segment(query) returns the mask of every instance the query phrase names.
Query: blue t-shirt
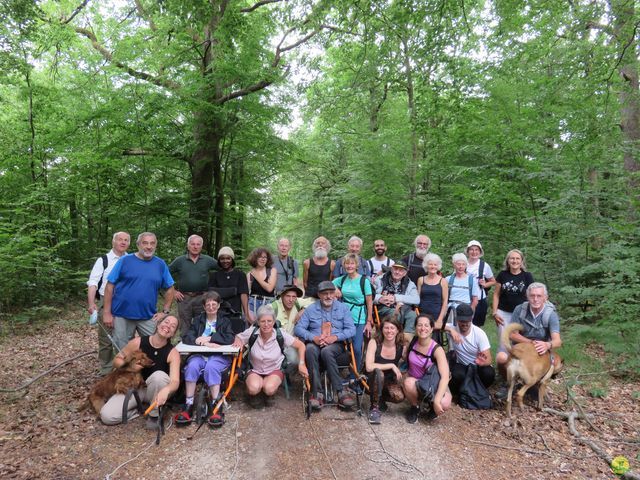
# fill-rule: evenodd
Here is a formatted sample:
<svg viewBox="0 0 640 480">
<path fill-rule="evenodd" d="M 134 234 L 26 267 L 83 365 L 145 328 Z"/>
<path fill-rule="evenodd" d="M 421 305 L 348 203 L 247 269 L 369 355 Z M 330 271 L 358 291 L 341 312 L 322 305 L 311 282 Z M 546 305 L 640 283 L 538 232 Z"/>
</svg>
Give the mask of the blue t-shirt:
<svg viewBox="0 0 640 480">
<path fill-rule="evenodd" d="M 361 275 L 358 275 L 356 278 L 352 279 L 346 275 L 343 282 L 342 277 L 334 279 L 333 282 L 342 292 L 342 297 L 341 301 L 347 305 L 350 309 L 354 323 L 357 325 L 366 323 L 367 314 L 365 302 L 365 296 L 373 294 L 371 282 L 365 278 L 364 287 L 364 296 L 361 287 Z"/>
<path fill-rule="evenodd" d="M 114 285 L 114 291 L 111 309 L 112 315 L 134 320 L 149 320 L 156 312 L 157 296 L 160 288 L 170 288 L 174 283 L 167 265 L 163 260 L 155 256 L 148 260 L 142 260 L 134 254 L 128 254 L 118 261 L 108 277 L 108 281 Z"/>
</svg>

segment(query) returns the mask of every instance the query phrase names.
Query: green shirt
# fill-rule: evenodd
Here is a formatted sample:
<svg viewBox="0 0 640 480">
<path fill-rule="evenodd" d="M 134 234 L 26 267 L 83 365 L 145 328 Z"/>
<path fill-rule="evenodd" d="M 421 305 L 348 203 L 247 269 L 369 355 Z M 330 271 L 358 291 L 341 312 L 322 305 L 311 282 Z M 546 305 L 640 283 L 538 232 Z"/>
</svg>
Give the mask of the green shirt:
<svg viewBox="0 0 640 480">
<path fill-rule="evenodd" d="M 176 288 L 182 292 L 203 292 L 208 290 L 209 272 L 218 269 L 218 262 L 210 256 L 201 254 L 195 263 L 191 260 L 188 254 L 185 254 L 176 258 L 169 266 L 169 270 L 177 285 Z"/>
</svg>

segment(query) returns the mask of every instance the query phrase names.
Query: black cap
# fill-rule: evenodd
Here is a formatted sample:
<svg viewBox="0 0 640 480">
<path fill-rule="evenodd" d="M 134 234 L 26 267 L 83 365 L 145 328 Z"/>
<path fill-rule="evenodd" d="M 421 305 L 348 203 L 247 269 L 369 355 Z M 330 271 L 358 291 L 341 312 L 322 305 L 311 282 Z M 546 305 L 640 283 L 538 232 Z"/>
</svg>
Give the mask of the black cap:
<svg viewBox="0 0 640 480">
<path fill-rule="evenodd" d="M 470 305 L 465 303 L 460 303 L 456 308 L 456 321 L 472 321 L 474 314 L 474 312 Z"/>
</svg>

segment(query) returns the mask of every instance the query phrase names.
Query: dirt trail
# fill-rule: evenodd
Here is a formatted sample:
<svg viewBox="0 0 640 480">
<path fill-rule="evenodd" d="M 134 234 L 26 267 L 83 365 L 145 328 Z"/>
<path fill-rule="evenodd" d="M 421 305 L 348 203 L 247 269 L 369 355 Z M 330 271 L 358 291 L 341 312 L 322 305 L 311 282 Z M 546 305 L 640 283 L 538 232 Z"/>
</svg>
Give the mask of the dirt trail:
<svg viewBox="0 0 640 480">
<path fill-rule="evenodd" d="M 62 367 L 23 391 L 0 393 L 0 479 L 103 479 L 126 461 L 110 478 L 135 480 L 231 478 L 238 479 L 330 479 L 376 479 L 492 479 L 616 479 L 608 465 L 572 437 L 564 419 L 526 407 L 512 424 L 506 424 L 501 404 L 488 411 L 466 411 L 454 405 L 441 419 L 431 422 L 421 419 L 417 425 L 407 425 L 403 415 L 406 406 L 391 406 L 381 425 L 370 427 L 365 418 L 327 408 L 305 421 L 300 398 L 300 385 L 294 385 L 290 401 L 280 392 L 274 408 L 252 410 L 241 400 L 243 385 L 237 385 L 224 428 L 213 431 L 204 426 L 193 440 L 186 440 L 195 430 L 195 425 L 184 429 L 170 428 L 158 447 L 154 444 L 155 434 L 145 430 L 143 418 L 113 428 L 102 425 L 90 411 L 76 411 L 96 379 L 97 359 L 86 357 Z M 609 380 L 604 397 L 590 397 L 588 388 L 573 381 L 571 401 L 567 395 L 570 372 L 553 381 L 548 407 L 570 412 L 578 401 L 589 414 L 596 431 L 581 421 L 576 424 L 582 434 L 597 441 L 611 456 L 626 455 L 635 471 L 640 470 L 640 384 Z M 0 388 L 13 388 L 63 360 L 96 347 L 96 331 L 84 324 L 84 312 L 79 312 L 77 321 L 48 325 L 46 329 L 7 339 L 0 346 Z M 394 465 L 382 447 L 404 464 Z"/>
</svg>

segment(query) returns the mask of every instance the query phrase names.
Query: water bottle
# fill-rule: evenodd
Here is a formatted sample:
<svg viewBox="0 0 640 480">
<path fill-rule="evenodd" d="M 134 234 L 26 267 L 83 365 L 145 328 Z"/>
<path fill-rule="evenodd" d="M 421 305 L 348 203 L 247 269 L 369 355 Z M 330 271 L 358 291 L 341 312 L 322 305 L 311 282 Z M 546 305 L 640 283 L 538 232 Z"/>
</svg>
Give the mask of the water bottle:
<svg viewBox="0 0 640 480">
<path fill-rule="evenodd" d="M 98 313 L 97 309 L 93 311 L 89 318 L 89 324 L 91 325 L 93 325 L 97 324 L 98 318 Z"/>
</svg>

